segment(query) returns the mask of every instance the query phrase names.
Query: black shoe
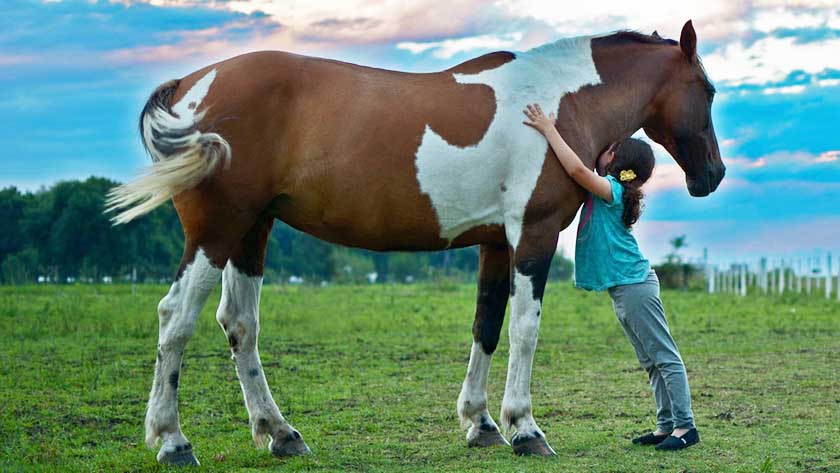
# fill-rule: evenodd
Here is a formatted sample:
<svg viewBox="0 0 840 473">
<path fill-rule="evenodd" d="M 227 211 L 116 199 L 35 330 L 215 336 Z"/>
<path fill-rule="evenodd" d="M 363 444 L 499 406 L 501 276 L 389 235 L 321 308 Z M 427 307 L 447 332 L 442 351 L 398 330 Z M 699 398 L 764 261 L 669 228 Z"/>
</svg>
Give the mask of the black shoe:
<svg viewBox="0 0 840 473">
<path fill-rule="evenodd" d="M 656 435 L 653 433 L 649 433 L 642 436 L 632 439 L 632 444 L 643 445 L 656 445 L 660 443 L 666 439 L 670 434 Z"/>
<path fill-rule="evenodd" d="M 699 433 L 696 428 L 693 428 L 680 437 L 670 436 L 655 447 L 658 450 L 680 450 L 696 444 L 700 441 Z"/>
</svg>

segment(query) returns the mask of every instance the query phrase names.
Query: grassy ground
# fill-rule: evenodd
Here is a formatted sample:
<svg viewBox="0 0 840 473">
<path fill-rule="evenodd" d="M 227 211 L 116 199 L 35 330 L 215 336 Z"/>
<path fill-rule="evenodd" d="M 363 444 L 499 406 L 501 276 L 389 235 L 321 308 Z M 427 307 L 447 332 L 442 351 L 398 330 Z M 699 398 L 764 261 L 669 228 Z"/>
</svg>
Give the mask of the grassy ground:
<svg viewBox="0 0 840 473">
<path fill-rule="evenodd" d="M 302 433 L 315 455 L 281 461 L 252 446 L 243 402 L 223 334 L 214 321 L 217 293 L 206 308 L 186 355 L 181 381 L 181 420 L 205 470 L 366 471 L 554 471 L 621 472 L 650 471 L 699 472 L 717 471 L 756 472 L 840 471 L 840 304 L 818 298 L 756 298 L 667 292 L 662 296 L 672 328 L 686 361 L 693 390 L 695 412 L 703 440 L 699 446 L 676 454 L 631 446 L 628 438 L 653 427 L 653 403 L 645 378 L 612 313 L 608 295 L 578 292 L 563 284 L 548 288 L 532 386 L 535 416 L 559 455 L 553 459 L 514 457 L 509 449 L 467 449 L 454 409 L 468 356 L 475 289 L 469 286 L 421 286 L 300 288 L 266 287 L 263 293 L 261 352 L 269 381 L 282 412 Z M 164 286 L 142 286 L 134 297 L 128 287 L 0 287 L 0 470 L 141 471 L 164 469 L 155 463 L 155 452 L 143 447 L 142 423 L 156 352 L 157 322 L 156 303 L 167 292 Z M 504 336 L 492 368 L 489 393 L 492 413 L 497 415 L 504 385 L 508 337 Z"/>
</svg>

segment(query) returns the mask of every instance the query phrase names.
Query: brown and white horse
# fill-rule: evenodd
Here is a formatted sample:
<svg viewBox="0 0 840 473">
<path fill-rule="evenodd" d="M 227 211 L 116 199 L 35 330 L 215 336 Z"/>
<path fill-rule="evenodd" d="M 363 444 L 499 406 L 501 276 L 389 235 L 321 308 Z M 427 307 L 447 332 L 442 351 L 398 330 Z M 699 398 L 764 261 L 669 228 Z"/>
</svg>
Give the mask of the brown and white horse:
<svg viewBox="0 0 840 473">
<path fill-rule="evenodd" d="M 145 175 L 111 192 L 110 209 L 127 208 L 114 219 L 124 223 L 173 198 L 187 241 L 175 281 L 159 305 L 159 347 L 146 419 L 146 439 L 150 446 L 162 441 L 158 461 L 177 464 L 198 463 L 179 425 L 177 391 L 183 353 L 198 314 L 221 274 L 223 287 L 217 319 L 230 342 L 255 441 L 269 440 L 270 451 L 279 457 L 310 452 L 299 433 L 283 418 L 269 390 L 257 350 L 258 310 L 266 243 L 274 218 L 330 242 L 375 250 L 437 250 L 481 244 L 478 293 L 470 361 L 457 406 L 470 446 L 508 444 L 488 412 L 486 386 L 491 357 L 498 343 L 507 301 L 511 297 L 510 356 L 500 419 L 517 454 L 554 454 L 531 413 L 530 380 L 546 278 L 560 231 L 570 224 L 584 198 L 584 192 L 567 176 L 540 134 L 521 124 L 523 107 L 532 101 L 557 112 L 557 129 L 591 169 L 596 156 L 613 142 L 643 127 L 650 137 L 665 146 L 685 172 L 689 192 L 696 197 L 713 193 L 725 173 L 709 113 L 714 92 L 697 57 L 695 31 L 688 21 L 678 42 L 632 32 L 560 40 L 523 52 L 494 52 L 437 73 L 410 74 L 279 52 L 256 52 L 226 60 L 160 86 L 147 102 L 140 119 L 141 135 L 154 162 Z"/>
</svg>

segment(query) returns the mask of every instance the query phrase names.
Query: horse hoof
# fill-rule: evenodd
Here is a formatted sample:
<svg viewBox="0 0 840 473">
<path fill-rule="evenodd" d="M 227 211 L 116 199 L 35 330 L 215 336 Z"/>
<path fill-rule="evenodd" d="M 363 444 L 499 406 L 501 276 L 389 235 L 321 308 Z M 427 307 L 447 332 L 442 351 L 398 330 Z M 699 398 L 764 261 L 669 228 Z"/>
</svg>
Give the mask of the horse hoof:
<svg viewBox="0 0 840 473">
<path fill-rule="evenodd" d="M 272 454 L 278 457 L 284 457 L 300 455 L 306 455 L 311 454 L 311 451 L 297 431 L 293 431 L 281 439 L 272 438 L 269 447 Z"/>
<path fill-rule="evenodd" d="M 185 445 L 180 445 L 175 447 L 175 450 L 167 451 L 162 450 L 158 455 L 158 462 L 165 465 L 182 466 L 199 466 L 199 462 L 193 452 L 190 444 Z"/>
<path fill-rule="evenodd" d="M 537 433 L 538 434 L 524 435 L 520 436 L 516 434 L 513 438 L 511 443 L 515 454 L 520 455 L 554 456 L 557 454 L 556 453 L 541 434 Z"/>
<path fill-rule="evenodd" d="M 511 445 L 501 434 L 497 428 L 487 430 L 482 428 L 477 428 L 473 426 L 470 429 L 467 435 L 467 439 L 468 447 L 488 447 L 500 445 L 507 446 Z"/>
</svg>

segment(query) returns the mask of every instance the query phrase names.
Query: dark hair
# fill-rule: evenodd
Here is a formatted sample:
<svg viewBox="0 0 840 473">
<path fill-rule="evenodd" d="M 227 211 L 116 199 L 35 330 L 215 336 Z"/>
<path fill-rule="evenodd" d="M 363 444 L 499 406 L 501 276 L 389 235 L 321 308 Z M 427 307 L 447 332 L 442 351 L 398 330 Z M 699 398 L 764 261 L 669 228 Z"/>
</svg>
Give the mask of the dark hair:
<svg viewBox="0 0 840 473">
<path fill-rule="evenodd" d="M 613 148 L 615 156 L 605 170 L 607 174 L 615 177 L 624 188 L 622 201 L 624 207 L 622 217 L 625 227 L 629 228 L 637 222 L 642 210 L 641 202 L 644 196 L 641 187 L 652 176 L 655 160 L 651 146 L 640 139 L 628 138 L 615 144 Z M 621 181 L 621 171 L 632 170 L 636 176 L 633 180 Z"/>
</svg>

